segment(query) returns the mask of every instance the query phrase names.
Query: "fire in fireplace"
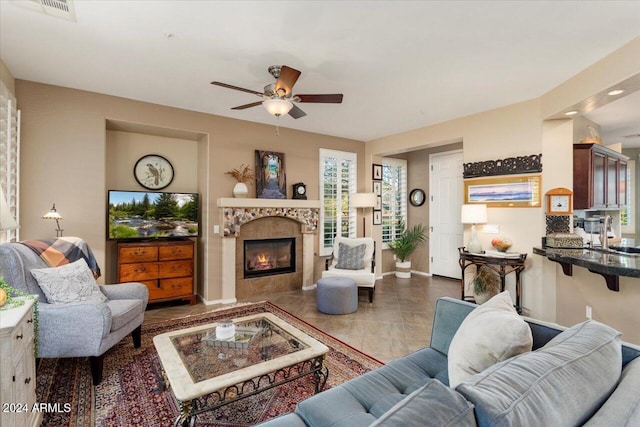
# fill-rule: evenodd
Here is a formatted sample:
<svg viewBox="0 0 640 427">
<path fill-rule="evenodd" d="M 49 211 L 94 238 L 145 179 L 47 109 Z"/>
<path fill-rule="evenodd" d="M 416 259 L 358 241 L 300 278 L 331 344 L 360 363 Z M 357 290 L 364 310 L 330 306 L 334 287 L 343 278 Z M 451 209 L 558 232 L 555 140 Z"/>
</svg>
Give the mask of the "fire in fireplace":
<svg viewBox="0 0 640 427">
<path fill-rule="evenodd" d="M 275 239 L 244 240 L 244 278 L 248 278 L 255 277 L 295 272 L 295 238 L 279 238 Z"/>
</svg>

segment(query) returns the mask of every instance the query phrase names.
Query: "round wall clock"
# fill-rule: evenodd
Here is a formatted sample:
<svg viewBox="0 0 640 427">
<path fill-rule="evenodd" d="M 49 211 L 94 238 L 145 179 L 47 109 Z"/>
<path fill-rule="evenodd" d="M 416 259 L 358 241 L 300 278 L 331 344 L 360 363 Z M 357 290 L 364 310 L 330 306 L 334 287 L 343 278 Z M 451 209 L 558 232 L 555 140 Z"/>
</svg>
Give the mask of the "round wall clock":
<svg viewBox="0 0 640 427">
<path fill-rule="evenodd" d="M 142 156 L 136 163 L 134 167 L 134 177 L 139 184 L 145 188 L 152 190 L 160 190 L 166 188 L 172 182 L 174 175 L 173 167 L 169 161 L 162 156 L 154 154 Z"/>
<path fill-rule="evenodd" d="M 411 204 L 416 207 L 421 206 L 423 205 L 426 199 L 425 192 L 421 189 L 413 189 L 410 193 L 409 199 Z"/>
</svg>

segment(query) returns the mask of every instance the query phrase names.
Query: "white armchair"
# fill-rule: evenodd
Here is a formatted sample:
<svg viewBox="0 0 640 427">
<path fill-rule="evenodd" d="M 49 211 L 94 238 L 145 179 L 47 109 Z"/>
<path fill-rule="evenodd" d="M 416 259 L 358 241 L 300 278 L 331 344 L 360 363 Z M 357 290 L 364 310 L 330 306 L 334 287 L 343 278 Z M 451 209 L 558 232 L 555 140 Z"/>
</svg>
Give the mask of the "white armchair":
<svg viewBox="0 0 640 427">
<path fill-rule="evenodd" d="M 332 256 L 325 261 L 325 271 L 322 272 L 322 278 L 329 277 L 346 277 L 354 279 L 359 289 L 363 288 L 368 290 L 369 298 L 369 302 L 373 302 L 373 298 L 375 287 L 375 241 L 371 237 L 357 238 L 336 237 L 334 241 L 333 252 Z"/>
</svg>

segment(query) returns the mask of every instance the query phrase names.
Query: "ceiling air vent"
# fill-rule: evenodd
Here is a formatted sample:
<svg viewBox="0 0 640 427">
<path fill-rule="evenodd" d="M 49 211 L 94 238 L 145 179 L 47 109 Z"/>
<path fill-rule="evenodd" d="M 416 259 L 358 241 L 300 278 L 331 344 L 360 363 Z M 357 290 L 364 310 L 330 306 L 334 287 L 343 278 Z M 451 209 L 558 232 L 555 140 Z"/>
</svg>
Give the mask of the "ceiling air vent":
<svg viewBox="0 0 640 427">
<path fill-rule="evenodd" d="M 61 18 L 75 22 L 76 20 L 73 4 L 73 0 L 13 0 L 13 3 L 21 7 L 27 8 L 44 14 Z"/>
</svg>

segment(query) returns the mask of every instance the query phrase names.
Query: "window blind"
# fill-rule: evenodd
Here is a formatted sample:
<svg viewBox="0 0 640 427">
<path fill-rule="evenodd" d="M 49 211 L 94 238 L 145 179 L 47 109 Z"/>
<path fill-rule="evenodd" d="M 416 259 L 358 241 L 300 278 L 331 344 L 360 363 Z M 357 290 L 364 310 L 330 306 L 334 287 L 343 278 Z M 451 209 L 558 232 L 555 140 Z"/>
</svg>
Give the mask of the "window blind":
<svg viewBox="0 0 640 427">
<path fill-rule="evenodd" d="M 350 207 L 349 196 L 357 190 L 357 157 L 356 153 L 338 151 L 334 150 L 320 149 L 320 198 L 321 202 L 319 231 L 320 237 L 320 255 L 331 255 L 335 236 L 356 237 L 356 210 Z"/>
<path fill-rule="evenodd" d="M 400 232 L 400 222 L 407 223 L 407 161 L 402 159 L 384 158 L 382 162 L 382 242 L 385 244 L 397 238 Z"/>
</svg>

